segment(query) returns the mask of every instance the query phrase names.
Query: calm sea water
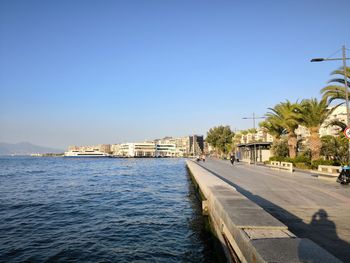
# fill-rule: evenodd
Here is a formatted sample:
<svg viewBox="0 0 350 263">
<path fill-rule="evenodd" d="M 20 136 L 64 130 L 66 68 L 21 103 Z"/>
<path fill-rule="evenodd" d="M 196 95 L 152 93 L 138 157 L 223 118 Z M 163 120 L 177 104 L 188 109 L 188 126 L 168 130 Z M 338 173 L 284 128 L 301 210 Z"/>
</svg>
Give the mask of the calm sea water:
<svg viewBox="0 0 350 263">
<path fill-rule="evenodd" d="M 184 159 L 90 159 L 23 157 L 0 157 L 0 262 L 182 262 L 209 262 L 214 261 L 211 244 L 208 235 L 205 231 L 199 203 L 187 172 Z"/>
</svg>

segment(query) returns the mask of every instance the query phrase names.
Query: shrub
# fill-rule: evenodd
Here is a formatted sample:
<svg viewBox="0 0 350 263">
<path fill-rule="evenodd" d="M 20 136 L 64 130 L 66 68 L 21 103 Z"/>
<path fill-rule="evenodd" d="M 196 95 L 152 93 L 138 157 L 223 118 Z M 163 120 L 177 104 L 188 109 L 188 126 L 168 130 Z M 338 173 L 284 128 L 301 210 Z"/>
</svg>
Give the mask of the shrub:
<svg viewBox="0 0 350 263">
<path fill-rule="evenodd" d="M 288 144 L 287 140 L 279 140 L 281 141 L 274 142 L 271 149 L 274 155 L 283 157 L 287 157 L 289 154 Z"/>
<path fill-rule="evenodd" d="M 332 160 L 326 160 L 318 159 L 320 160 L 315 160 L 311 162 L 311 168 L 313 169 L 317 169 L 318 167 L 318 165 L 334 165 L 334 161 Z"/>
<path fill-rule="evenodd" d="M 309 163 L 310 165 L 311 161 L 309 157 L 304 155 L 299 155 L 301 156 L 296 156 L 298 157 L 294 158 L 294 162 L 297 163 Z"/>
<path fill-rule="evenodd" d="M 273 161 L 288 162 L 293 163 L 293 166 L 297 167 L 295 168 L 306 169 L 310 169 L 311 165 L 311 161 L 309 157 L 304 155 L 300 155 L 295 158 L 285 157 L 280 156 L 276 156 L 270 157 L 269 161 Z"/>
<path fill-rule="evenodd" d="M 270 156 L 269 161 L 277 161 L 282 162 L 286 160 L 286 157 L 280 156 L 272 156 L 274 157 L 271 157 Z"/>
<path fill-rule="evenodd" d="M 295 167 L 301 169 L 310 169 L 310 165 L 311 164 L 302 162 L 298 162 L 294 164 Z"/>
</svg>

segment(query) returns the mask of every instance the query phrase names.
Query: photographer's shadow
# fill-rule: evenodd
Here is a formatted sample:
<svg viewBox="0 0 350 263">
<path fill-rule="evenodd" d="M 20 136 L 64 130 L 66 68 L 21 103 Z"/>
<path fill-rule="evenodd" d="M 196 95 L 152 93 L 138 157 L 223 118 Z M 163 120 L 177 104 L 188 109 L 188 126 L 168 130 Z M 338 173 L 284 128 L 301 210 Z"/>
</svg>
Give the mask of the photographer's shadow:
<svg viewBox="0 0 350 263">
<path fill-rule="evenodd" d="M 338 238 L 336 231 L 336 226 L 334 222 L 328 219 L 328 213 L 323 209 L 319 209 L 312 217 L 312 219 L 310 223 L 310 227 L 315 229 L 316 230 L 320 228 L 321 228 L 327 231 L 328 232 L 327 236 L 330 237 Z"/>
<path fill-rule="evenodd" d="M 313 214 L 310 224 L 306 226 L 310 229 L 309 233 L 312 235 L 307 237 L 324 248 L 330 253 L 337 256 L 337 257 L 344 262 L 350 262 L 348 256 L 348 252 L 350 248 L 350 244 L 346 242 L 339 238 L 336 229 L 336 224 L 330 220 L 327 212 L 323 209 L 319 209 L 318 211 Z M 305 261 L 307 262 L 315 262 L 311 258 Z M 324 243 L 326 245 L 320 245 Z"/>
</svg>

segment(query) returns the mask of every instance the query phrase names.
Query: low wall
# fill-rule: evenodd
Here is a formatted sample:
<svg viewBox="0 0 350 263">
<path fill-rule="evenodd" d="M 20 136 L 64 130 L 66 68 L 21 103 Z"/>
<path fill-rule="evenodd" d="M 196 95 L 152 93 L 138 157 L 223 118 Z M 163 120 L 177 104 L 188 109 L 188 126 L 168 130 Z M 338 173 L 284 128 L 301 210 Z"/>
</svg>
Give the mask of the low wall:
<svg viewBox="0 0 350 263">
<path fill-rule="evenodd" d="M 233 187 L 223 181 L 193 161 L 188 160 L 187 165 L 202 193 L 206 199 L 203 203 L 203 208 L 205 212 L 210 218 L 214 230 L 224 249 L 228 262 L 252 262 L 256 263 L 265 262 L 342 262 L 313 242 L 307 239 L 297 237 L 292 234 L 285 225 L 273 217 L 260 207 L 241 194 Z"/>
<path fill-rule="evenodd" d="M 281 162 L 275 161 L 271 161 L 267 166 L 273 169 L 280 170 L 285 170 L 290 172 L 293 173 L 293 163 L 287 162 Z"/>
<path fill-rule="evenodd" d="M 337 179 L 342 168 L 341 166 L 334 166 L 320 165 L 319 164 L 317 173 L 319 179 L 327 180 L 331 181 L 336 182 Z"/>
</svg>

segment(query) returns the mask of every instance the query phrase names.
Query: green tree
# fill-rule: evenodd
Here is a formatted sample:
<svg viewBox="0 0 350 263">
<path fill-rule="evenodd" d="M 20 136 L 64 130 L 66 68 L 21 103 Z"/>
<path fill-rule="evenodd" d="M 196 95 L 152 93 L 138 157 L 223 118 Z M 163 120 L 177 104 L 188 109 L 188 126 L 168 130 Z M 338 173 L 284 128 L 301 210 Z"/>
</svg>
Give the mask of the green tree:
<svg viewBox="0 0 350 263">
<path fill-rule="evenodd" d="M 257 132 L 257 129 L 251 128 L 247 130 L 247 133 L 254 134 L 258 133 Z"/>
<path fill-rule="evenodd" d="M 266 132 L 273 136 L 274 140 L 275 141 L 279 141 L 282 135 L 284 134 L 285 130 L 282 126 L 279 126 L 279 122 L 273 121 L 276 119 L 272 118 L 272 119 L 270 118 L 265 121 L 260 122 L 259 125 L 262 128 L 266 130 Z"/>
<path fill-rule="evenodd" d="M 322 89 L 321 88 L 321 93 L 324 99 L 326 99 L 329 103 L 335 100 L 341 100 L 340 104 L 344 104 L 345 102 L 345 95 L 344 76 L 344 72 L 343 68 L 339 68 L 341 69 L 336 70 L 331 73 L 331 75 L 339 75 L 342 77 L 337 77 L 332 79 L 328 82 L 331 85 L 328 85 Z M 350 78 L 350 69 L 348 66 L 346 69 L 346 78 Z M 350 83 L 348 80 L 348 87 L 350 87 Z"/>
<path fill-rule="evenodd" d="M 328 135 L 326 136 L 321 137 L 322 146 L 321 149 L 321 154 L 326 157 L 327 160 L 332 160 L 340 164 L 345 164 L 347 163 L 348 151 L 348 141 L 347 139 L 341 131 L 337 137 Z"/>
<path fill-rule="evenodd" d="M 288 141 L 289 155 L 292 159 L 296 157 L 297 149 L 297 136 L 295 132 L 300 122 L 300 104 L 296 103 L 292 103 L 287 100 L 286 102 L 282 102 L 278 104 L 273 108 L 269 108 L 271 111 L 266 114 L 267 118 L 265 121 L 270 123 L 272 127 L 278 127 L 283 128 L 283 133 L 287 134 Z"/>
<path fill-rule="evenodd" d="M 289 151 L 288 147 L 288 143 L 286 139 L 282 139 L 273 143 L 273 144 L 271 148 L 272 152 L 273 152 L 274 156 L 281 157 L 288 157 Z"/>
<path fill-rule="evenodd" d="M 333 112 L 336 107 L 330 108 L 329 107 L 328 103 L 326 98 L 324 98 L 319 101 L 315 98 L 310 99 L 306 99 L 301 102 L 300 112 L 300 116 L 301 124 L 307 128 L 310 132 L 309 145 L 311 152 L 311 160 L 318 160 L 320 157 L 321 148 L 322 144 L 319 134 L 319 130 L 321 126 L 325 121 L 329 115 Z"/>
<path fill-rule="evenodd" d="M 221 126 L 223 125 L 216 127 L 210 129 L 207 133 L 206 142 L 210 143 L 211 145 L 217 149 L 220 153 L 224 153 L 225 154 L 229 152 L 232 148 L 232 139 L 234 135 L 234 132 L 232 132 L 229 126 Z"/>
</svg>

